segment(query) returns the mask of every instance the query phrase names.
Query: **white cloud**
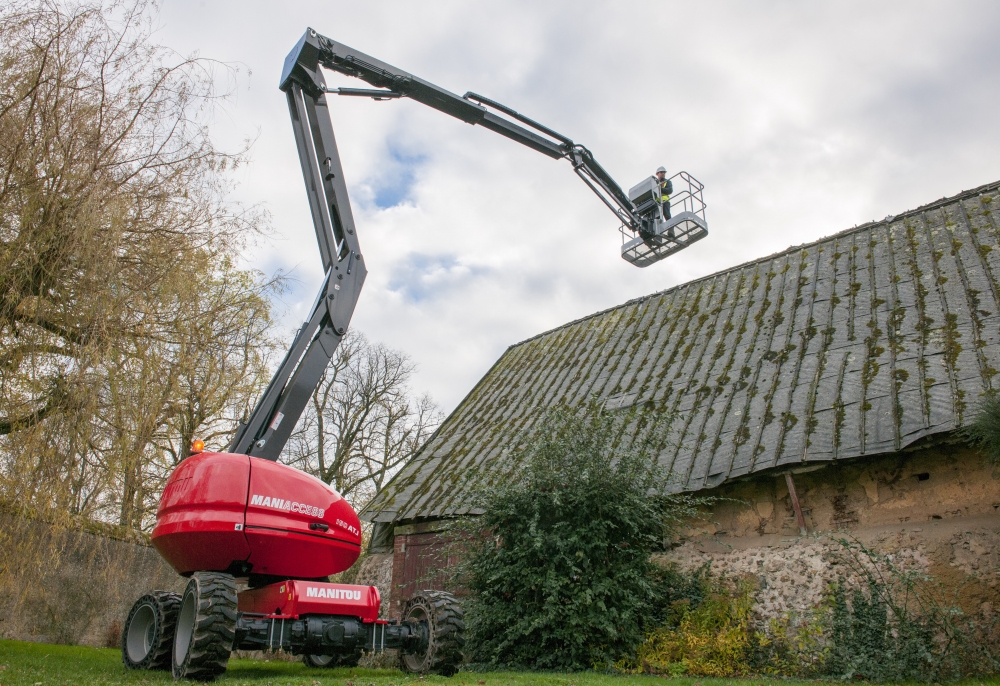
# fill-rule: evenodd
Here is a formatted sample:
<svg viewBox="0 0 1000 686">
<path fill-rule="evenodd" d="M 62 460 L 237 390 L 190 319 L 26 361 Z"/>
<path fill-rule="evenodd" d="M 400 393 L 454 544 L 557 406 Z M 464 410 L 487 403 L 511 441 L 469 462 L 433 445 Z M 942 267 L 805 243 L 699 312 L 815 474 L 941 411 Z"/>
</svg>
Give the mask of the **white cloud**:
<svg viewBox="0 0 1000 686">
<path fill-rule="evenodd" d="M 322 276 L 283 95 L 276 89 L 282 61 L 307 26 L 461 95 L 468 89 L 496 99 L 585 144 L 626 189 L 661 163 L 671 170 L 687 169 L 706 184 L 710 237 L 654 267 L 639 271 L 621 260 L 615 220 L 569 168 L 483 129 L 466 125 L 415 103 L 333 99 L 334 123 L 369 275 L 353 324 L 371 337 L 410 353 L 420 368 L 415 384 L 451 410 L 508 345 L 593 311 L 1000 178 L 1000 81 L 999 4 L 986 2 L 932 3 L 653 2 L 349 3 L 339 1 L 286 3 L 165 0 L 158 40 L 180 51 L 246 65 L 237 99 L 219 119 L 216 134 L 225 143 L 256 135 L 252 164 L 241 175 L 240 197 L 269 206 L 279 234 L 251 257 L 262 270 L 290 269 L 299 281 L 287 298 L 289 327 L 304 317 Z"/>
</svg>

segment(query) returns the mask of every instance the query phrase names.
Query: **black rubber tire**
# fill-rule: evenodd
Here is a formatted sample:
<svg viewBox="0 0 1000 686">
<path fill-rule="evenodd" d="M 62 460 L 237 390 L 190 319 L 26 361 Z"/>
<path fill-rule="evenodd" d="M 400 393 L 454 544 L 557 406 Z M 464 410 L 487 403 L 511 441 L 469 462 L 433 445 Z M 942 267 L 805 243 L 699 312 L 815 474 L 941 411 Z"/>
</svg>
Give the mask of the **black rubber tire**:
<svg viewBox="0 0 1000 686">
<path fill-rule="evenodd" d="M 464 644 L 464 622 L 463 613 L 457 600 L 452 594 L 442 591 L 425 590 L 419 592 L 408 600 L 402 612 L 402 622 L 410 621 L 425 625 L 427 638 L 425 645 L 413 652 L 400 651 L 399 658 L 401 670 L 413 673 L 436 673 L 446 676 L 451 676 L 456 672 L 463 658 L 462 651 Z"/>
<path fill-rule="evenodd" d="M 200 681 L 208 681 L 225 672 L 233 646 L 238 615 L 237 606 L 237 588 L 232 576 L 224 573 L 206 572 L 194 572 L 181 599 L 171 658 L 172 671 L 175 679 L 183 678 Z"/>
<path fill-rule="evenodd" d="M 171 652 L 181 598 L 180 594 L 164 591 L 152 591 L 139 598 L 131 608 L 124 625 L 121 639 L 122 661 L 127 669 L 138 670 L 171 670 Z"/>
<path fill-rule="evenodd" d="M 358 650 L 350 652 L 331 655 L 303 655 L 303 661 L 306 666 L 312 668 L 327 668 L 350 667 L 356 667 L 358 664 L 362 655 L 362 650 Z"/>
</svg>

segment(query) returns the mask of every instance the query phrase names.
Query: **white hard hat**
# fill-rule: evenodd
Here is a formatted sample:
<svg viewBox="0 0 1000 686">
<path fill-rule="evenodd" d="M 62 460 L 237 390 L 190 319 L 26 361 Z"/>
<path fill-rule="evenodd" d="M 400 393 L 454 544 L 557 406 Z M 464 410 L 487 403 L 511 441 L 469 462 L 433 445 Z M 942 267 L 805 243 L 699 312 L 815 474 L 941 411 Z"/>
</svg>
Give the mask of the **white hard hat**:
<svg viewBox="0 0 1000 686">
<path fill-rule="evenodd" d="M 656 173 L 660 173 L 661 172 L 666 173 L 667 170 L 662 166 L 661 166 L 657 168 Z"/>
</svg>

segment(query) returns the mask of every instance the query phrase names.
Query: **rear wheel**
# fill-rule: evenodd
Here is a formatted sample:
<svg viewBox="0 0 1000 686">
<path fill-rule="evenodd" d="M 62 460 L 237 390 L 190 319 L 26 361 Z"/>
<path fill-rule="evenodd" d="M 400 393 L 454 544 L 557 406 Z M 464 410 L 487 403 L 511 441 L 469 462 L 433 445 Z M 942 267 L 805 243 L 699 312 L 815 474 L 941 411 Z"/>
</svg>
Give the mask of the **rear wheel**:
<svg viewBox="0 0 1000 686">
<path fill-rule="evenodd" d="M 303 655 L 303 661 L 308 667 L 319 668 L 354 667 L 358 665 L 362 654 L 360 650 L 332 655 Z"/>
<path fill-rule="evenodd" d="M 153 591 L 140 597 L 132 607 L 127 617 L 122 633 L 121 647 L 123 664 L 129 669 L 166 670 L 170 669 L 171 661 L 170 657 L 181 598 L 180 594 L 164 591 Z"/>
<path fill-rule="evenodd" d="M 180 604 L 172 653 L 172 671 L 175 679 L 210 680 L 223 673 L 226 669 L 233 646 L 237 621 L 237 589 L 232 576 L 224 573 L 195 572 L 187 585 Z"/>
<path fill-rule="evenodd" d="M 449 677 L 456 672 L 462 659 L 464 624 L 462 611 L 456 598 L 450 593 L 430 590 L 418 592 L 405 604 L 401 621 L 415 624 L 424 635 L 417 648 L 410 651 L 400 651 L 400 666 L 405 671 L 416 673 L 435 672 Z"/>
</svg>

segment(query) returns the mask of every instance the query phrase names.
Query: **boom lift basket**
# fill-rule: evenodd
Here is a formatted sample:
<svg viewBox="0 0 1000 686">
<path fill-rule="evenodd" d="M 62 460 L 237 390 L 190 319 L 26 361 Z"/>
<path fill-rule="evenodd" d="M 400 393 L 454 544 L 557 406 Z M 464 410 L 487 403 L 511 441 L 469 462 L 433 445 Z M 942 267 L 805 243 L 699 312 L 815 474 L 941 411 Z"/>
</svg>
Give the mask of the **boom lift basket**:
<svg viewBox="0 0 1000 686">
<path fill-rule="evenodd" d="M 703 184 L 686 172 L 682 171 L 669 178 L 673 185 L 673 192 L 669 199 L 670 219 L 665 219 L 660 208 L 659 188 L 652 177 L 631 188 L 628 195 L 643 219 L 643 225 L 638 232 L 626 224 L 621 224 L 622 243 L 621 254 L 623 259 L 639 267 L 646 267 L 679 251 L 708 235 L 703 196 Z"/>
</svg>

